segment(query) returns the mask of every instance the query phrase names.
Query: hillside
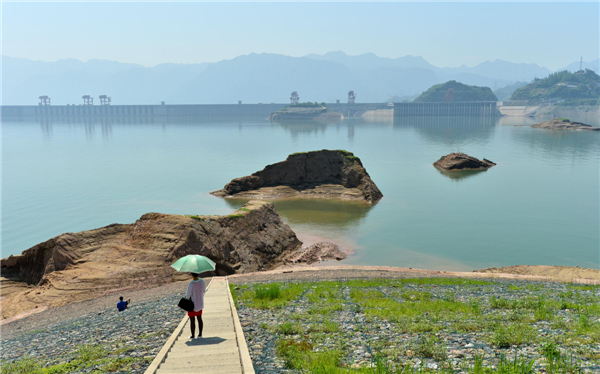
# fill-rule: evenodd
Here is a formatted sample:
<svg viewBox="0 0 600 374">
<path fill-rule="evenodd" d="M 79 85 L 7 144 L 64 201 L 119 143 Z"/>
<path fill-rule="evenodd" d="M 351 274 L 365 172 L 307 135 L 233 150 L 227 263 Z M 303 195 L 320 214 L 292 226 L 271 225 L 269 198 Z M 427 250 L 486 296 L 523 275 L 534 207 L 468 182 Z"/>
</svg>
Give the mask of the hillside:
<svg viewBox="0 0 600 374">
<path fill-rule="evenodd" d="M 511 100 L 526 100 L 532 103 L 557 103 L 592 104 L 600 102 L 600 76 L 590 69 L 573 72 L 563 71 L 554 73 L 543 79 L 536 79 L 527 85 L 516 90 L 511 97 Z"/>
<path fill-rule="evenodd" d="M 415 99 L 414 102 L 458 102 L 481 101 L 497 101 L 497 98 L 489 87 L 483 87 L 466 85 L 453 80 L 445 83 L 432 86 Z"/>
</svg>

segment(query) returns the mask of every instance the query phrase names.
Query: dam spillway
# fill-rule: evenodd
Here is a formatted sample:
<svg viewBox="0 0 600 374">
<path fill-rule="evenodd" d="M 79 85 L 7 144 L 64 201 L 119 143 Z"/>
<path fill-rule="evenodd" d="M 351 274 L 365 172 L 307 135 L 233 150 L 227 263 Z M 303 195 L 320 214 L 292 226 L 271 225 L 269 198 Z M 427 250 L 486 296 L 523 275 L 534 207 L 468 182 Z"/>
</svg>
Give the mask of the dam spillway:
<svg viewBox="0 0 600 374">
<path fill-rule="evenodd" d="M 468 116 L 496 116 L 500 114 L 497 108 L 497 103 L 494 101 L 478 101 L 476 102 L 422 102 L 394 103 L 394 118 L 432 116 L 457 116 L 461 117 Z"/>
<path fill-rule="evenodd" d="M 4 105 L 0 107 L 0 117 L 2 121 L 56 121 L 63 122 L 92 121 L 160 123 L 179 122 L 193 122 L 228 121 L 241 119 L 253 121 L 262 121 L 268 119 L 270 114 L 284 108 L 287 104 L 269 103 L 271 104 L 196 104 L 142 105 Z M 462 117 L 469 116 L 488 116 L 493 117 L 500 115 L 496 106 L 496 102 L 470 102 L 412 103 L 330 103 L 326 104 L 328 111 L 341 113 L 345 119 L 360 118 L 365 113 L 370 111 L 385 110 L 393 111 L 393 118 L 397 120 L 409 117 L 452 116 Z"/>
<path fill-rule="evenodd" d="M 289 104 L 269 103 L 271 104 L 190 104 L 134 105 L 5 105 L 0 107 L 0 118 L 5 121 L 68 121 L 107 120 L 117 122 L 133 120 L 137 122 L 187 122 L 226 121 L 239 119 L 260 121 L 268 119 L 270 114 L 284 108 Z M 346 118 L 354 118 L 369 110 L 391 108 L 384 103 L 357 103 L 353 104 L 339 103 L 327 103 L 327 107 L 329 112 L 339 112 Z"/>
</svg>

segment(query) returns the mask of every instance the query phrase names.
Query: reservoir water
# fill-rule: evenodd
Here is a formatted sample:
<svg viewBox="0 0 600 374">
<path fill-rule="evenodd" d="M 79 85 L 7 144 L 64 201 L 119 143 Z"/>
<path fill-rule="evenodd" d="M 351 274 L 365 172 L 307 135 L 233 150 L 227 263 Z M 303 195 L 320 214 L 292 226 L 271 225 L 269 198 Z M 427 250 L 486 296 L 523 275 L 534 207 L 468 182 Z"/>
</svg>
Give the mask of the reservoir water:
<svg viewBox="0 0 600 374">
<path fill-rule="evenodd" d="M 385 197 L 373 207 L 354 203 L 323 201 L 289 201 L 276 203 L 276 208 L 290 225 L 306 240 L 333 239 L 354 253 L 344 262 L 350 264 L 389 265 L 459 270 L 519 264 L 575 265 L 600 268 L 599 170 L 600 158 L 600 132 L 557 132 L 527 127 L 526 120 L 462 118 L 409 118 L 394 123 L 343 122 L 338 124 L 281 124 L 241 120 L 228 122 L 151 124 L 135 123 L 64 123 L 2 122 L 2 257 L 17 253 L 61 233 L 81 231 L 115 223 L 130 223 L 146 212 L 186 214 L 227 214 L 241 204 L 212 196 L 209 192 L 220 188 L 232 178 L 247 175 L 294 152 L 323 149 L 347 149 L 360 157 L 365 167 Z M 495 161 L 497 165 L 487 171 L 462 178 L 450 178 L 438 172 L 432 165 L 439 157 L 450 152 L 463 152 Z"/>
</svg>

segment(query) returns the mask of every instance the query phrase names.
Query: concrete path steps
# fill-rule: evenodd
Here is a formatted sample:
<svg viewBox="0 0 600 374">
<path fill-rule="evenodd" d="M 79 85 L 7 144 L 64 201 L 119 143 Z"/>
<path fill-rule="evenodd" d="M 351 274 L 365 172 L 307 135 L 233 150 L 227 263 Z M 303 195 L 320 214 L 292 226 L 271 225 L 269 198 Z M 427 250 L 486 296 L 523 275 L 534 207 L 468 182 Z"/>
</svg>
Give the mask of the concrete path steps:
<svg viewBox="0 0 600 374">
<path fill-rule="evenodd" d="M 244 336 L 230 292 L 227 277 L 213 277 L 209 285 L 205 298 L 205 308 L 203 312 L 203 320 L 204 324 L 203 337 L 190 340 L 189 319 L 186 315 L 144 374 L 254 374 L 254 371 Z"/>
</svg>

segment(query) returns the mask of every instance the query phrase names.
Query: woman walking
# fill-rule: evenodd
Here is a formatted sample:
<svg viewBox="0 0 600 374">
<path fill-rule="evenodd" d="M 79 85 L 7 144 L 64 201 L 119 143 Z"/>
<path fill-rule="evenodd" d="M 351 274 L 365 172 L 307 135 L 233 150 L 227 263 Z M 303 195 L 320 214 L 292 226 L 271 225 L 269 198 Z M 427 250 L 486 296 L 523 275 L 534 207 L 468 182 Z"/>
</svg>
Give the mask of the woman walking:
<svg viewBox="0 0 600 374">
<path fill-rule="evenodd" d="M 199 274 L 195 273 L 191 273 L 193 280 L 189 284 L 187 290 L 186 297 L 191 299 L 194 304 L 194 310 L 186 313 L 190 319 L 191 336 L 190 339 L 195 339 L 195 318 L 198 322 L 198 337 L 202 337 L 203 326 L 202 315 L 203 308 L 204 304 L 204 296 L 206 288 L 206 285 L 203 279 L 199 277 Z"/>
</svg>

